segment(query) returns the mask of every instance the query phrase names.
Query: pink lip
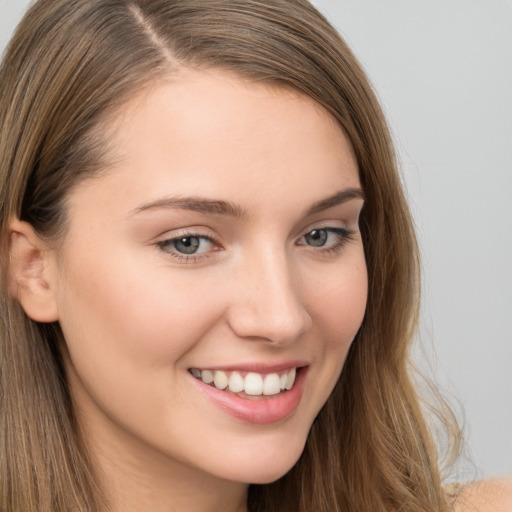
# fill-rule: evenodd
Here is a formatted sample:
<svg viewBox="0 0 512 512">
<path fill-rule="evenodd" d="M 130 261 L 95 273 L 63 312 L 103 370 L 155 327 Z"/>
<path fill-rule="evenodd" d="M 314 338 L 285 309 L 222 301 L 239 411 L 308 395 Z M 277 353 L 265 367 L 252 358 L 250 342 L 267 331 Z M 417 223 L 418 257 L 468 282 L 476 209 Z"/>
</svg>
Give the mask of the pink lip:
<svg viewBox="0 0 512 512">
<path fill-rule="evenodd" d="M 202 382 L 201 380 L 191 377 L 202 393 L 218 406 L 225 411 L 234 417 L 245 422 L 262 425 L 273 423 L 283 420 L 295 411 L 301 399 L 304 388 L 304 384 L 308 368 L 304 366 L 298 373 L 294 385 L 291 390 L 282 393 L 273 397 L 272 396 L 255 399 L 247 399 L 215 388 Z M 236 369 L 240 369 L 239 365 Z"/>
<path fill-rule="evenodd" d="M 285 363 L 278 363 L 273 365 L 253 363 L 245 363 L 221 366 L 207 367 L 196 367 L 200 370 L 208 370 L 212 371 L 219 370 L 229 372 L 229 371 L 250 372 L 254 372 L 262 374 L 275 373 L 289 370 L 293 368 L 301 368 L 309 365 L 308 361 L 300 360 L 295 361 L 289 361 Z"/>
</svg>

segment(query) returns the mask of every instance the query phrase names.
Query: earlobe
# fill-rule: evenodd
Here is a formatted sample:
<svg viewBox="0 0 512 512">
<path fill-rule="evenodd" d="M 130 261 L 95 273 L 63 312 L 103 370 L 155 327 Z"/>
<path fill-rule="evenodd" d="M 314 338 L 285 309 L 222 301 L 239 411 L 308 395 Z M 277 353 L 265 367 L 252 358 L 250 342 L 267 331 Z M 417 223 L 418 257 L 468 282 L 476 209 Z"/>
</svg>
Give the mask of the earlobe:
<svg viewBox="0 0 512 512">
<path fill-rule="evenodd" d="M 10 293 L 17 298 L 28 316 L 36 321 L 45 323 L 57 321 L 58 317 L 55 295 L 55 285 L 53 273 L 53 252 L 48 248 L 46 243 L 38 236 L 30 224 L 16 219 L 9 224 L 10 238 L 10 261 L 9 284 Z"/>
</svg>

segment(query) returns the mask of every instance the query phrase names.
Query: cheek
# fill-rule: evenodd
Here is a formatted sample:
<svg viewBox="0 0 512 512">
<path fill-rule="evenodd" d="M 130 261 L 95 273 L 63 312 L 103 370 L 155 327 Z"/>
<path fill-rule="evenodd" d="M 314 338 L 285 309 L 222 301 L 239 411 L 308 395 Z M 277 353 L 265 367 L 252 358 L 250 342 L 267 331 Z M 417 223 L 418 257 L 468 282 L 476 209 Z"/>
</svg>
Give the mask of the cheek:
<svg viewBox="0 0 512 512">
<path fill-rule="evenodd" d="M 317 322 L 324 333 L 327 343 L 327 348 L 345 354 L 362 323 L 366 309 L 368 290 L 368 286 L 366 266 L 363 259 L 361 263 L 348 266 L 337 274 L 337 278 L 324 281 L 324 285 L 318 293 L 312 296 L 315 306 L 312 306 Z"/>
<path fill-rule="evenodd" d="M 113 362 L 120 369 L 125 361 L 136 361 L 142 365 L 157 367 L 179 360 L 197 341 L 221 313 L 218 309 L 218 302 L 208 297 L 207 288 L 200 280 L 181 279 L 167 269 L 142 264 L 134 259 L 108 258 L 92 255 L 86 258 L 74 259 L 75 264 L 67 270 L 59 295 L 59 306 L 60 320 L 70 352 L 77 358 L 93 361 L 95 365 L 107 367 Z"/>
<path fill-rule="evenodd" d="M 91 256 L 71 260 L 77 264 L 67 269 L 66 276 L 60 291 L 60 320 L 67 346 L 65 359 L 74 401 L 95 428 L 102 428 L 104 418 L 123 428 L 143 437 L 152 432 L 165 445 L 166 434 L 179 428 L 180 422 L 175 420 L 178 411 L 187 412 L 188 405 L 179 400 L 189 392 L 183 378 L 189 356 L 218 319 L 220 313 L 218 303 L 210 296 L 214 293 L 200 280 L 195 284 L 160 266 L 145 265 L 135 259 L 116 257 L 104 258 Z M 144 418 L 152 418 L 150 424 L 145 423 Z"/>
<path fill-rule="evenodd" d="M 316 335 L 312 340 L 316 354 L 315 359 L 320 370 L 314 377 L 320 384 L 316 391 L 320 393 L 314 402 L 323 405 L 332 391 L 342 371 L 348 351 L 362 323 L 366 310 L 368 282 L 362 249 L 359 257 L 355 258 L 353 263 L 341 266 L 335 271 L 330 272 L 328 278 L 324 275 L 323 285 L 315 288 L 316 291 L 311 290 L 309 308 L 313 316 L 313 322 L 316 327 Z"/>
</svg>

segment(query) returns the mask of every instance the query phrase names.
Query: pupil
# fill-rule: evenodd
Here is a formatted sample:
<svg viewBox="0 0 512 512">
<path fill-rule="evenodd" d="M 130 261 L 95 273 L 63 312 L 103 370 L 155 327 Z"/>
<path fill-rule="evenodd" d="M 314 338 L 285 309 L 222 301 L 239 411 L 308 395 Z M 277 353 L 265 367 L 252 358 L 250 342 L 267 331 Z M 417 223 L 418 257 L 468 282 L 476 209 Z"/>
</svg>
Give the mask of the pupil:
<svg viewBox="0 0 512 512">
<path fill-rule="evenodd" d="M 324 246 L 327 241 L 327 239 L 328 235 L 326 230 L 320 229 L 322 230 L 315 230 L 310 233 L 306 235 L 306 239 L 309 245 L 316 246 Z"/>
<path fill-rule="evenodd" d="M 195 237 L 187 237 L 179 240 L 175 242 L 175 246 L 176 250 L 182 253 L 187 254 L 194 254 L 197 250 L 199 246 L 199 238 Z"/>
</svg>

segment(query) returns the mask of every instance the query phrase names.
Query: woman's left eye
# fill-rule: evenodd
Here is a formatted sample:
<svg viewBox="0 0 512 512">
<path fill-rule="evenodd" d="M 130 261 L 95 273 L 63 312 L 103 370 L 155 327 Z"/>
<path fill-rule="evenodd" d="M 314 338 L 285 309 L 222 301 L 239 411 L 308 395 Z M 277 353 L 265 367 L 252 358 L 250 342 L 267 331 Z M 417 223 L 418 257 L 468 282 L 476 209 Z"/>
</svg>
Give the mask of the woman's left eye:
<svg viewBox="0 0 512 512">
<path fill-rule="evenodd" d="M 333 227 L 326 227 L 312 230 L 301 237 L 299 241 L 299 245 L 304 245 L 328 251 L 335 251 L 342 248 L 348 242 L 353 239 L 355 233 L 345 228 Z"/>
<path fill-rule="evenodd" d="M 209 237 L 202 235 L 186 235 L 162 241 L 157 244 L 163 251 L 172 255 L 179 259 L 201 255 L 212 251 L 215 245 L 214 241 Z"/>
</svg>

